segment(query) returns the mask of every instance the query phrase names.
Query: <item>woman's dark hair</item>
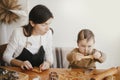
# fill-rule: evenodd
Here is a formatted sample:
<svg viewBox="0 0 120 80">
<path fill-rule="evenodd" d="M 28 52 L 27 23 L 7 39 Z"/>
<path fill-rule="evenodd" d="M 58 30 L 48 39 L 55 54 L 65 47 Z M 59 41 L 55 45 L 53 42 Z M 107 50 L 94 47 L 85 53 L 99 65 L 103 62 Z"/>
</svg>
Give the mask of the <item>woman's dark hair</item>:
<svg viewBox="0 0 120 80">
<path fill-rule="evenodd" d="M 40 24 L 45 22 L 49 19 L 54 17 L 53 16 L 51 12 L 46 6 L 42 5 L 35 5 L 37 6 L 33 7 L 29 14 L 29 21 L 31 21 L 36 24 Z M 25 36 L 29 37 L 30 36 L 31 36 L 33 28 L 29 22 L 28 25 L 23 26 L 23 29 Z"/>
<path fill-rule="evenodd" d="M 78 34 L 77 40 L 77 44 L 80 40 L 87 39 L 87 41 L 89 41 L 92 37 L 95 43 L 94 35 L 92 31 L 88 29 L 82 29 Z"/>
</svg>

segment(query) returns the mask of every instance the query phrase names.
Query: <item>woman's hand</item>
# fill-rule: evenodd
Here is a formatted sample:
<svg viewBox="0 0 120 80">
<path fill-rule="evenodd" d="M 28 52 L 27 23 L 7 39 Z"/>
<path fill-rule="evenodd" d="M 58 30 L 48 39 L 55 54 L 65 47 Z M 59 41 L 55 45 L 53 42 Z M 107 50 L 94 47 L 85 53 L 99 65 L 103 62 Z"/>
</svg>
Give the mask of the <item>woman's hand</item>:
<svg viewBox="0 0 120 80">
<path fill-rule="evenodd" d="M 32 70 L 33 69 L 32 64 L 28 61 L 24 61 L 21 63 L 21 67 L 23 70 L 27 69 L 28 70 Z"/>
<path fill-rule="evenodd" d="M 42 62 L 44 63 L 39 66 L 40 68 L 40 70 L 45 70 L 50 68 L 50 62 L 46 61 L 44 62 Z"/>
<path fill-rule="evenodd" d="M 33 69 L 33 68 L 30 62 L 26 60 L 27 61 L 23 61 L 16 59 L 12 59 L 11 61 L 11 65 L 21 67 L 21 69 L 25 70 L 25 69 L 29 70 Z"/>
</svg>

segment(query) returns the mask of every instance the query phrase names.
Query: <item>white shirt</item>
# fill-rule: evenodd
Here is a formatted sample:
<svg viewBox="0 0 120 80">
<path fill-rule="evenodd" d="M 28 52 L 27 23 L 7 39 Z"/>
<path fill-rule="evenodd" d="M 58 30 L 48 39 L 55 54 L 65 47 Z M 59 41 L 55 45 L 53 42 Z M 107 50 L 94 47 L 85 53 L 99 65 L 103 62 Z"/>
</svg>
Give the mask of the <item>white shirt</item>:
<svg viewBox="0 0 120 80">
<path fill-rule="evenodd" d="M 29 37 L 26 37 L 23 33 L 23 28 L 21 27 L 19 28 L 15 28 L 17 29 L 13 30 L 12 35 L 11 35 L 6 49 L 3 55 L 3 57 L 4 61 L 8 63 L 9 65 L 11 61 L 11 60 L 19 56 L 25 46 L 31 53 L 35 54 L 37 52 L 41 45 L 43 45 L 45 52 L 46 60 L 50 62 L 52 63 L 50 64 L 53 64 L 53 60 L 52 45 L 52 33 L 50 29 L 45 35 L 39 35 L 35 36 L 33 35 Z"/>
</svg>

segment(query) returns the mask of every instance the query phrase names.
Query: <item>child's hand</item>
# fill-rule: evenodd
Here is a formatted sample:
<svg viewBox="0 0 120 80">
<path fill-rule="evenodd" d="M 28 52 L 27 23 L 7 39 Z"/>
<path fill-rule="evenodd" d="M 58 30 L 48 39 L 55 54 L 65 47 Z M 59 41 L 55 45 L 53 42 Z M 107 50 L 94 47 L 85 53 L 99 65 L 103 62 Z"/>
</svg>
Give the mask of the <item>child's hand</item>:
<svg viewBox="0 0 120 80">
<path fill-rule="evenodd" d="M 96 51 L 93 55 L 93 56 L 95 59 L 99 59 L 101 57 L 101 53 L 98 51 Z"/>
<path fill-rule="evenodd" d="M 84 56 L 84 55 L 80 53 L 77 53 L 73 55 L 73 61 L 80 61 Z"/>
</svg>

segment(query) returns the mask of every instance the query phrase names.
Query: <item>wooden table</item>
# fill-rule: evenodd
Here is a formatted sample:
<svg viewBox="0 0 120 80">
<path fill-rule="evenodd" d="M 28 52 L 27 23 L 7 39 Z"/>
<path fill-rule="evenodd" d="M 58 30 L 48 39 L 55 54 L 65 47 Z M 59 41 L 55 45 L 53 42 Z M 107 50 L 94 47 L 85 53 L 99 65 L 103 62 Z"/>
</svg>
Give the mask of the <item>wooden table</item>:
<svg viewBox="0 0 120 80">
<path fill-rule="evenodd" d="M 38 76 L 42 79 L 39 80 L 49 80 L 49 75 L 51 72 L 64 73 L 67 71 L 75 72 L 73 71 L 78 72 L 84 72 L 84 70 L 80 69 L 70 69 L 56 68 L 51 68 L 40 73 L 38 73 L 31 71 L 27 70 L 23 70 L 18 67 L 4 66 L 6 67 L 2 67 L 8 69 L 9 70 L 13 70 L 27 74 L 28 74 L 29 78 L 28 80 L 32 80 L 34 77 Z M 88 72 L 87 75 L 89 76 Z"/>
<path fill-rule="evenodd" d="M 80 69 L 72 69 L 70 70 L 70 69 L 56 68 L 51 68 L 47 70 L 40 73 L 38 73 L 31 71 L 26 70 L 22 70 L 18 67 L 14 67 L 6 66 L 7 67 L 3 67 L 10 70 L 13 70 L 27 74 L 28 74 L 29 78 L 28 80 L 32 80 L 34 77 L 38 76 L 42 79 L 39 80 L 49 80 L 49 73 L 51 72 L 55 72 L 64 73 L 67 69 L 69 71 L 81 72 L 85 72 L 85 74 L 90 77 L 91 77 L 97 74 L 104 71 L 105 70 L 95 70 L 91 72 L 86 72 L 84 70 Z M 118 79 L 116 80 L 119 80 L 120 78 Z M 91 75 L 91 73 L 92 73 L 92 74 Z M 93 74 L 94 72 L 94 75 Z"/>
</svg>

